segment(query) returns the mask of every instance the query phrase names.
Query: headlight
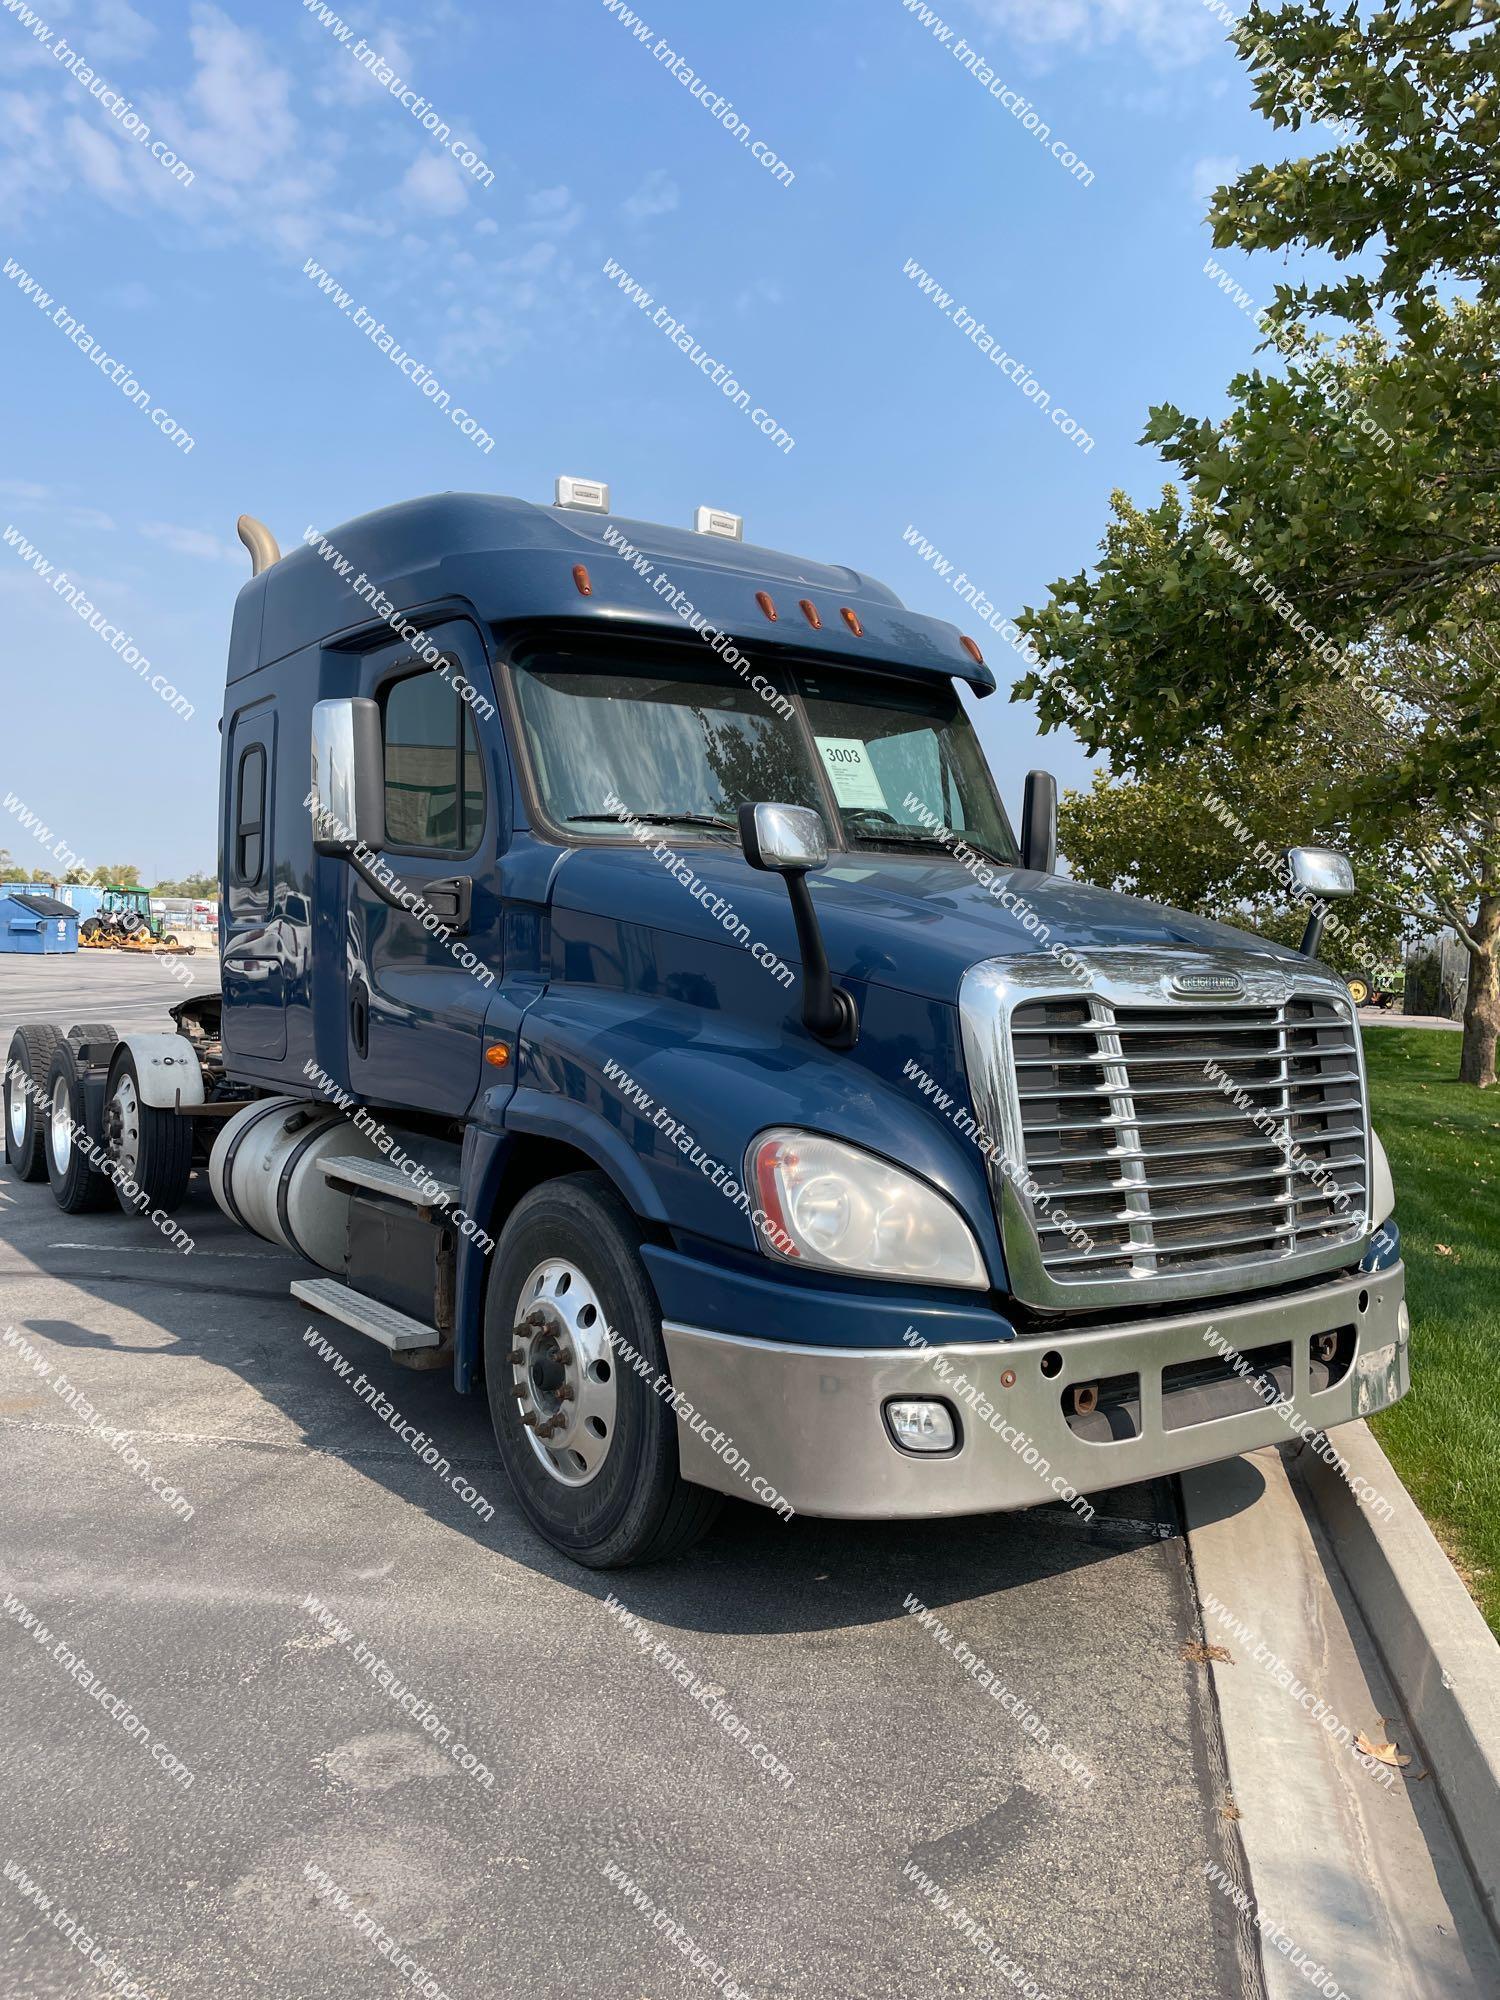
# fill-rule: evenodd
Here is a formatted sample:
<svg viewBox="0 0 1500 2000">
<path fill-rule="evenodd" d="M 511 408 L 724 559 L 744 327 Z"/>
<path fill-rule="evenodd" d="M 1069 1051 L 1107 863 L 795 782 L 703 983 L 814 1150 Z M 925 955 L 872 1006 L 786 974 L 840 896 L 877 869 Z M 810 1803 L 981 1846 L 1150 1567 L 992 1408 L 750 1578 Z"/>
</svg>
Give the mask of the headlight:
<svg viewBox="0 0 1500 2000">
<path fill-rule="evenodd" d="M 986 1289 L 989 1282 L 978 1244 L 958 1208 L 926 1183 L 864 1149 L 815 1134 L 783 1128 L 766 1132 L 750 1147 L 746 1180 L 755 1188 L 770 1225 L 761 1232 L 769 1252 L 792 1261 L 859 1275 Z"/>
</svg>

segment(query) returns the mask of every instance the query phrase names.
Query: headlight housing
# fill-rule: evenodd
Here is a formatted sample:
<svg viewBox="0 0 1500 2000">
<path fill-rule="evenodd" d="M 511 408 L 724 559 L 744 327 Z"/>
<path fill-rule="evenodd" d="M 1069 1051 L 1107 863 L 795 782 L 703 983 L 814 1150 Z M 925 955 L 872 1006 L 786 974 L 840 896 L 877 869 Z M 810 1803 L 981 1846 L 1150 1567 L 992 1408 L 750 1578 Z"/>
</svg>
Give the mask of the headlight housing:
<svg viewBox="0 0 1500 2000">
<path fill-rule="evenodd" d="M 818 1134 L 777 1127 L 760 1135 L 748 1150 L 746 1180 L 756 1191 L 767 1222 L 760 1232 L 768 1252 L 787 1261 L 860 1276 L 907 1279 L 929 1284 L 988 1289 L 989 1281 L 978 1243 L 957 1206 L 924 1181 L 862 1148 Z"/>
<path fill-rule="evenodd" d="M 1377 1228 L 1391 1217 L 1395 1207 L 1395 1193 L 1388 1159 L 1382 1143 L 1372 1126 L 1371 1130 L 1372 1172 L 1370 1219 L 1372 1228 Z"/>
</svg>

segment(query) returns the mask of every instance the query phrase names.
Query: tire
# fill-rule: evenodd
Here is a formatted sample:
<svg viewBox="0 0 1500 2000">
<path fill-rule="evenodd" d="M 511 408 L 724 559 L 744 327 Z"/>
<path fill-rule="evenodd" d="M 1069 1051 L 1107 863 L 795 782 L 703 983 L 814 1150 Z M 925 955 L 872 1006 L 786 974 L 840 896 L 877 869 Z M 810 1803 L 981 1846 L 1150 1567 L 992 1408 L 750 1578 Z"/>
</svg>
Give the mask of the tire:
<svg viewBox="0 0 1500 2000">
<path fill-rule="evenodd" d="M 1363 1006 L 1368 1003 L 1371 989 L 1369 983 L 1362 975 L 1351 975 L 1346 982 L 1352 998 L 1357 1006 Z"/>
<path fill-rule="evenodd" d="M 84 1073 L 71 1044 L 62 1040 L 53 1053 L 48 1071 L 47 1094 L 50 1110 L 42 1129 L 47 1173 L 55 1200 L 65 1213 L 78 1214 L 112 1206 L 113 1188 L 110 1180 L 93 1165 L 82 1143 L 87 1137 L 86 1105 L 82 1079 Z"/>
<path fill-rule="evenodd" d="M 52 1057 L 63 1038 L 58 1030 L 49 1024 L 30 1023 L 19 1026 L 14 1032 L 6 1061 L 4 1084 L 5 1158 L 19 1180 L 36 1183 L 48 1177 L 42 1135 L 42 1107 L 26 1086 L 30 1083 L 45 1102 L 46 1080 Z"/>
<path fill-rule="evenodd" d="M 501 1459 L 522 1511 L 544 1539 L 585 1567 L 605 1569 L 664 1560 L 687 1549 L 710 1527 L 723 1497 L 680 1478 L 675 1416 L 651 1383 L 667 1371 L 657 1302 L 639 1253 L 640 1234 L 633 1217 L 602 1175 L 579 1174 L 544 1183 L 523 1197 L 502 1232 L 487 1290 L 484 1333 L 485 1383 Z M 623 1341 L 649 1366 L 645 1377 L 618 1356 Z M 556 1417 L 562 1427 L 541 1440 L 535 1433 Z"/>
<path fill-rule="evenodd" d="M 80 928 L 80 940 L 85 941 L 90 941 L 98 937 L 101 933 L 103 926 L 97 916 L 92 916 L 84 920 Z"/>
<path fill-rule="evenodd" d="M 172 1214 L 184 1200 L 192 1173 L 193 1129 L 189 1118 L 143 1104 L 136 1061 L 128 1049 L 119 1049 L 111 1065 L 104 1114 L 104 1134 L 108 1150 L 120 1173 L 113 1187 L 123 1212 L 133 1216 L 143 1213 L 147 1207 Z"/>
<path fill-rule="evenodd" d="M 180 941 L 174 933 L 167 932 L 159 941 L 163 945 L 169 947 L 176 947 Z"/>
</svg>

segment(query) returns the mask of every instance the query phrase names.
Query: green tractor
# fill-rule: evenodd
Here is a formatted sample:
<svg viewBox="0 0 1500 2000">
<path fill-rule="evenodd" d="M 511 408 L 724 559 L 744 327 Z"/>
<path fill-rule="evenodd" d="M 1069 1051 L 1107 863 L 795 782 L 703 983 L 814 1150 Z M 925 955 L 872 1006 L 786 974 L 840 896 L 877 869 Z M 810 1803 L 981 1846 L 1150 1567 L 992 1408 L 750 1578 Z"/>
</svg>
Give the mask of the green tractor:
<svg viewBox="0 0 1500 2000">
<path fill-rule="evenodd" d="M 149 891 L 137 888 L 111 887 L 104 891 L 99 912 L 86 920 L 80 929 L 80 942 L 95 947 L 136 948 L 158 943 L 174 948 L 179 942 L 174 933 L 164 931 L 162 920 L 151 913 Z"/>
</svg>

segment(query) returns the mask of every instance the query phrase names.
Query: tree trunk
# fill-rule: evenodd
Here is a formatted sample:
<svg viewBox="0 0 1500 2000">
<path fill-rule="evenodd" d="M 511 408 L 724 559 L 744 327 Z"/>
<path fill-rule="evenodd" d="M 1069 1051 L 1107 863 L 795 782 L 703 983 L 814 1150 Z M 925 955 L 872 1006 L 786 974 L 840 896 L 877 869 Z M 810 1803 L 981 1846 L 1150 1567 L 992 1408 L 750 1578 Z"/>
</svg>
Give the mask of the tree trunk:
<svg viewBox="0 0 1500 2000">
<path fill-rule="evenodd" d="M 1500 895 L 1489 895 L 1481 898 L 1473 933 L 1480 949 L 1470 948 L 1469 973 L 1460 1065 L 1460 1081 L 1483 1088 L 1497 1084 L 1496 1052 L 1500 1026 Z"/>
</svg>

